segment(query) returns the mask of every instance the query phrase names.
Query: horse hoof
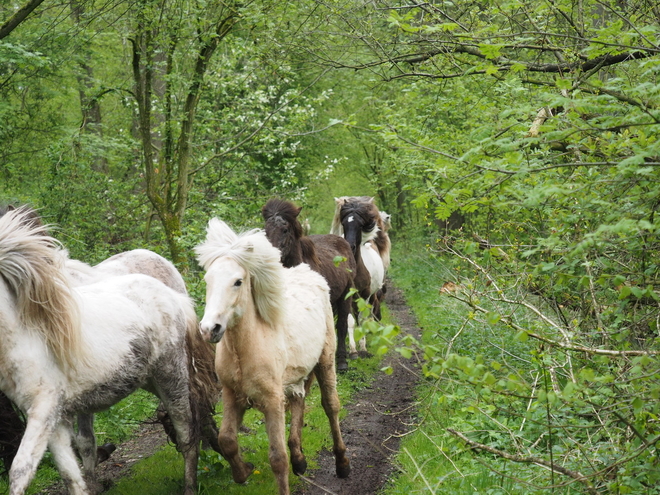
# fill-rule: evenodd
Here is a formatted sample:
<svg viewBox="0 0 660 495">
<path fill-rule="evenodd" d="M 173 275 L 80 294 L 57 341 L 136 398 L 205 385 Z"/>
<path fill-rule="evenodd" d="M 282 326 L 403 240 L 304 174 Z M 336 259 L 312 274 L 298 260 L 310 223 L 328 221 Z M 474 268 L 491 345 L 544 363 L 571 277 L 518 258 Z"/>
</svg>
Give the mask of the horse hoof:
<svg viewBox="0 0 660 495">
<path fill-rule="evenodd" d="M 97 463 L 101 463 L 107 460 L 110 456 L 116 449 L 115 445 L 111 443 L 107 443 L 97 448 Z"/>
<path fill-rule="evenodd" d="M 346 361 L 341 361 L 337 363 L 336 367 L 338 372 L 346 372 L 348 369 L 348 365 Z"/>
<path fill-rule="evenodd" d="M 292 465 L 293 473 L 298 476 L 303 475 L 305 472 L 307 468 L 307 463 L 305 458 L 303 457 L 300 461 L 294 462 L 292 460 Z"/>
<path fill-rule="evenodd" d="M 357 352 L 353 353 L 351 353 L 349 354 L 349 358 L 352 360 L 358 359 L 359 356 Z"/>
<path fill-rule="evenodd" d="M 339 478 L 347 478 L 350 474 L 351 469 L 349 460 L 346 457 L 343 462 L 341 461 L 337 461 L 336 464 L 336 473 Z"/>
<path fill-rule="evenodd" d="M 241 470 L 241 472 L 232 471 L 234 482 L 241 484 L 245 483 L 254 470 L 254 464 L 247 462 L 249 463 L 244 463 L 245 470 Z"/>
</svg>

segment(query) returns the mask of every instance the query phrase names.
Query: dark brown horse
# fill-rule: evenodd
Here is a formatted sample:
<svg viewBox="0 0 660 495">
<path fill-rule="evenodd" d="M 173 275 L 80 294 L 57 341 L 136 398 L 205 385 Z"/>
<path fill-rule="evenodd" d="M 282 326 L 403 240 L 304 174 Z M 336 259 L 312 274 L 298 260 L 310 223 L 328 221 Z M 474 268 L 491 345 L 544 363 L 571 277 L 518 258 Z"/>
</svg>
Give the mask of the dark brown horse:
<svg viewBox="0 0 660 495">
<path fill-rule="evenodd" d="M 331 233 L 345 238 L 348 242 L 356 259 L 362 261 L 363 255 L 362 251 L 369 242 L 375 245 L 378 255 L 382 260 L 385 255 L 389 266 L 389 251 L 390 247 L 389 238 L 383 231 L 385 227 L 379 211 L 372 198 L 367 196 L 351 197 L 346 197 L 335 198 L 336 204 L 335 214 L 332 222 Z M 376 318 L 380 320 L 380 302 L 379 293 L 381 293 L 384 271 L 380 274 L 380 279 L 376 284 L 376 279 L 371 276 L 363 261 L 362 263 L 369 279 L 369 284 L 366 291 L 360 293 L 361 297 L 369 301 L 372 306 L 372 312 Z M 358 274 L 356 274 L 356 287 L 358 287 L 359 267 L 358 265 Z"/>
<path fill-rule="evenodd" d="M 348 369 L 346 354 L 347 319 L 352 307 L 352 300 L 346 298 L 354 284 L 358 267 L 352 251 L 347 241 L 337 235 L 318 235 L 304 236 L 302 227 L 298 219 L 301 208 L 288 201 L 271 198 L 262 209 L 262 214 L 265 221 L 265 232 L 271 243 L 280 250 L 282 263 L 286 268 L 306 263 L 325 278 L 331 290 L 330 296 L 333 312 L 336 318 L 336 325 L 338 344 L 336 354 L 337 369 L 342 372 Z M 337 258 L 345 259 L 339 263 L 334 262 Z"/>
</svg>

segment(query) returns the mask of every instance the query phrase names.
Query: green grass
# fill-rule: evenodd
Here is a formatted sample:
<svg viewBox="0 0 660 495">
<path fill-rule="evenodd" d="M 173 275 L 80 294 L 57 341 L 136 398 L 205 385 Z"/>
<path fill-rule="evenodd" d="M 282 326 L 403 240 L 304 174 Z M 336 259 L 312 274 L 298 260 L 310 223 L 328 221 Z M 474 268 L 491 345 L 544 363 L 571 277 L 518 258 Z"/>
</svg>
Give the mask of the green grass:
<svg viewBox="0 0 660 495">
<path fill-rule="evenodd" d="M 238 493 L 254 495 L 277 493 L 277 486 L 268 461 L 268 440 L 262 415 L 259 411 L 252 409 L 245 414 L 244 424 L 250 432 L 239 434 L 239 442 L 245 460 L 254 464 L 255 470 L 245 485 L 239 485 L 233 482 L 228 464 L 218 455 L 212 451 L 202 452 L 198 466 L 199 493 L 209 495 Z M 131 475 L 123 479 L 107 493 L 111 495 L 132 495 L 138 493 L 145 495 L 167 495 L 181 491 L 183 484 L 183 461 L 181 456 L 172 445 L 167 445 L 157 452 L 154 456 L 139 462 L 132 468 Z M 306 402 L 305 426 L 303 430 L 303 447 L 308 460 L 308 469 L 316 468 L 315 454 L 324 448 L 331 449 L 332 445 L 329 425 L 320 403 L 319 387 L 315 383 Z M 349 371 L 338 376 L 338 390 L 342 404 L 347 404 L 355 393 L 369 384 L 377 371 L 379 360 L 374 358 L 351 361 Z M 290 483 L 292 488 L 302 481 L 294 475 L 290 473 Z M 219 407 L 218 424 L 221 419 L 221 405 Z"/>
<path fill-rule="evenodd" d="M 255 471 L 244 486 L 233 482 L 228 464 L 218 454 L 211 450 L 201 452 L 198 467 L 199 494 L 205 495 L 240 493 L 253 495 L 277 493 L 277 486 L 268 461 L 268 440 L 262 413 L 251 408 L 245 415 L 244 424 L 249 430 L 238 435 L 245 460 L 255 464 Z M 183 482 L 183 458 L 171 444 L 167 444 L 150 457 L 136 463 L 131 469 L 130 475 L 122 479 L 107 493 L 111 495 L 169 495 L 182 492 Z M 95 425 L 99 443 L 110 441 L 117 443 L 128 439 L 139 426 L 141 421 L 149 420 L 152 416 L 158 401 L 150 394 L 139 391 L 98 416 Z M 308 470 L 317 467 L 315 456 L 321 449 L 332 449 L 331 435 L 327 419 L 321 405 L 319 388 L 315 382 L 306 401 L 305 426 L 303 430 L 303 446 L 308 462 Z M 348 404 L 355 393 L 368 386 L 379 371 L 379 358 L 374 357 L 349 362 L 349 371 L 338 376 L 338 391 L 342 405 Z M 47 451 L 27 494 L 37 494 L 59 480 L 59 474 L 49 453 Z M 290 473 L 290 483 L 292 488 L 302 481 Z M 7 493 L 9 488 L 5 479 L 0 484 L 0 493 Z M 219 403 L 216 419 L 220 424 L 222 407 Z M 341 418 L 346 414 L 343 408 Z"/>
<path fill-rule="evenodd" d="M 491 455 L 473 452 L 447 431 L 448 428 L 484 435 L 484 443 L 500 445 L 504 451 L 510 439 L 493 437 L 497 429 L 492 427 L 487 416 L 477 409 L 480 405 L 478 388 L 465 381 L 459 381 L 440 371 L 440 379 L 424 379 L 416 391 L 419 402 L 417 424 L 413 432 L 404 437 L 396 461 L 401 473 L 392 479 L 383 491 L 383 495 L 442 494 L 462 495 L 485 494 L 527 494 L 535 492 L 528 486 L 519 484 L 512 479 L 520 476 L 530 468 L 524 465 L 498 459 Z M 482 362 L 487 366 L 494 361 L 505 362 L 513 356 L 529 356 L 528 344 L 516 341 L 511 334 L 472 318 L 465 304 L 438 292 L 444 282 L 455 280 L 456 270 L 447 260 L 430 256 L 421 240 L 407 243 L 395 243 L 394 260 L 390 273 L 395 285 L 402 289 L 423 331 L 422 344 L 434 346 L 436 352 L 444 357 L 448 350 L 448 343 L 454 339 L 450 351 Z M 556 488 L 555 494 L 577 493 L 569 488 Z"/>
</svg>

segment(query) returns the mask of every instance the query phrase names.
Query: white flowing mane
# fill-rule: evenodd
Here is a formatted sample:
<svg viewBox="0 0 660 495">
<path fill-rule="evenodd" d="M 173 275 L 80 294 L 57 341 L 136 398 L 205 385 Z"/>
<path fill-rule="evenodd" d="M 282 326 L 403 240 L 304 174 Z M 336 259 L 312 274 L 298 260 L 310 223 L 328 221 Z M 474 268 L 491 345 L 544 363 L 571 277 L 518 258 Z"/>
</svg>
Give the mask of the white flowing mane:
<svg viewBox="0 0 660 495">
<path fill-rule="evenodd" d="M 212 218 L 208 223 L 206 240 L 195 248 L 199 262 L 206 271 L 212 263 L 219 258 L 228 257 L 234 260 L 248 272 L 251 280 L 252 296 L 258 312 L 262 319 L 272 326 L 278 326 L 282 320 L 284 289 L 284 268 L 280 262 L 280 251 L 271 244 L 262 229 L 255 229 L 237 234 L 224 222 L 216 218 Z"/>
<path fill-rule="evenodd" d="M 65 367 L 73 367 L 84 357 L 81 339 L 79 309 L 62 267 L 67 256 L 59 248 L 59 241 L 47 235 L 47 226 L 37 225 L 33 220 L 33 211 L 24 207 L 8 212 L 0 218 L 0 273 L 11 292 L 16 296 L 17 306 L 16 310 L 24 326 L 40 332 L 59 365 Z"/>
</svg>

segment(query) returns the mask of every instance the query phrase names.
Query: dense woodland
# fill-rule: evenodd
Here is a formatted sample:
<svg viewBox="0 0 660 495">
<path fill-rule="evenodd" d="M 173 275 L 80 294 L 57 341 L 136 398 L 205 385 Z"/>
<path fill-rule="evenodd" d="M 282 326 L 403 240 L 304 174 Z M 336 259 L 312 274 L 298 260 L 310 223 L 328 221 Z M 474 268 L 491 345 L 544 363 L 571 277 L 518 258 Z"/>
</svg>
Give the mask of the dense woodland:
<svg viewBox="0 0 660 495">
<path fill-rule="evenodd" d="M 510 340 L 510 349 L 459 349 L 427 325 L 423 342 L 399 345 L 400 353 L 421 345 L 427 380 L 472 390 L 461 396 L 473 419 L 445 432 L 449 443 L 474 449 L 478 460 L 500 473 L 503 464 L 521 466 L 514 476 L 519 492 L 660 493 L 658 446 L 660 439 L 660 285 L 659 264 L 660 202 L 660 6 L 652 0 L 531 0 L 416 2 L 347 1 L 89 0 L 8 0 L 0 5 L 0 200 L 37 206 L 73 257 L 92 263 L 129 248 L 148 247 L 168 257 L 192 280 L 199 280 L 191 248 L 201 240 L 208 217 L 218 216 L 237 226 L 261 226 L 260 207 L 271 197 L 287 198 L 303 206 L 314 233 L 328 233 L 335 196 L 369 194 L 393 217 L 392 242 L 418 242 L 419 254 L 446 265 L 451 276 L 434 282 L 437 304 L 457 299 L 462 322 L 454 338 L 476 323 Z"/>
</svg>

